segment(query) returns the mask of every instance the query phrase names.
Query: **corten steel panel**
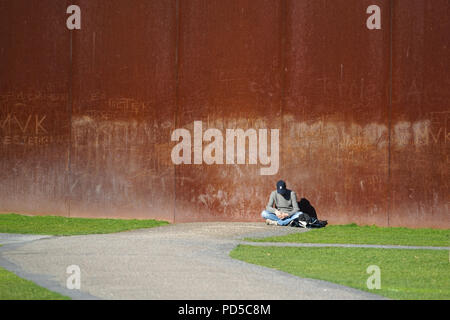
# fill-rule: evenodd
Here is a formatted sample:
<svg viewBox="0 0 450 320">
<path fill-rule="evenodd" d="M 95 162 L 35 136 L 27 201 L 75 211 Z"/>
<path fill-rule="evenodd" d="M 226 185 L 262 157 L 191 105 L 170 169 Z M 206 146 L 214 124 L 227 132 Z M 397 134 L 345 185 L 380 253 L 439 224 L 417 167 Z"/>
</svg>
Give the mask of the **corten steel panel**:
<svg viewBox="0 0 450 320">
<path fill-rule="evenodd" d="M 0 180 L 0 212 L 10 212 L 65 215 L 69 212 L 66 203 L 66 190 L 68 174 L 67 165 L 70 125 L 70 113 L 68 108 L 69 62 L 69 36 L 65 24 L 66 1 L 50 0 L 36 1 L 22 0 L 0 1 Z"/>
<path fill-rule="evenodd" d="M 391 154 L 392 210 L 390 220 L 392 225 L 448 228 L 450 224 L 449 213 L 449 151 L 450 85 L 450 18 L 450 2 L 445 0 L 426 1 L 422 0 L 402 0 L 394 1 L 393 20 L 393 77 Z"/>
<path fill-rule="evenodd" d="M 175 48 L 176 40 L 175 1 L 160 0 L 154 1 L 141 0 L 132 2 L 120 0 L 83 0 L 78 2 L 82 12 L 82 29 L 74 32 L 73 55 L 73 100 L 70 197 L 70 215 L 77 216 L 140 218 L 153 218 L 173 220 L 174 208 L 174 167 L 170 160 L 170 133 L 174 129 L 175 101 Z"/>
<path fill-rule="evenodd" d="M 259 170 L 270 166 L 261 164 L 259 157 L 253 165 L 249 158 L 250 142 L 246 142 L 246 159 L 244 164 L 237 164 L 237 158 L 226 164 L 226 129 L 254 130 L 259 139 L 261 129 L 280 129 L 281 75 L 282 62 L 280 52 L 282 16 L 282 1 L 207 0 L 179 1 L 179 40 L 178 51 L 179 61 L 178 72 L 179 78 L 176 128 L 188 129 L 194 141 L 194 121 L 201 121 L 203 134 L 208 129 L 218 129 L 218 145 L 223 146 L 223 157 L 218 156 L 216 160 L 223 163 L 206 164 L 202 155 L 197 160 L 198 164 L 193 164 L 196 152 L 192 151 L 192 163 L 176 165 L 176 221 L 194 221 L 221 220 L 238 221 L 258 220 L 279 175 L 261 175 Z M 202 143 L 203 151 L 211 144 L 206 141 Z M 270 155 L 270 130 L 267 141 Z M 198 147 L 196 155 L 201 155 Z M 224 137 L 221 144 L 219 136 Z"/>
<path fill-rule="evenodd" d="M 355 223 L 387 225 L 388 193 L 388 135 L 389 34 L 390 30 L 389 15 L 390 10 L 389 1 L 333 0 L 302 1 L 292 0 L 287 5 L 285 100 L 282 111 L 283 123 L 282 175 L 290 188 L 297 190 L 297 196 L 307 198 L 315 208 L 320 219 L 325 219 L 332 223 Z M 367 15 L 366 8 L 374 4 L 381 8 L 381 30 L 369 30 L 366 26 Z"/>
<path fill-rule="evenodd" d="M 115 0 L 46 1 L 1 0 L 0 8 L 0 211 L 99 217 L 152 218 L 181 221 L 232 220 L 257 220 L 276 181 L 282 177 L 299 196 L 309 199 L 321 218 L 336 223 L 448 227 L 448 173 L 449 55 L 450 3 L 444 0 L 309 0 L 256 1 L 184 0 L 135 1 Z M 257 148 L 268 147 L 271 156 L 270 129 L 279 129 L 279 170 L 273 175 L 261 175 L 261 169 L 267 168 L 257 152 L 254 165 L 249 157 L 250 142 L 245 144 L 246 164 L 226 164 L 226 129 L 254 130 L 258 139 L 261 135 L 260 129 L 269 129 L 266 145 L 257 141 Z M 216 129 L 216 137 L 222 136 L 222 152 L 222 164 L 206 164 L 202 152 L 212 145 L 207 141 L 201 142 L 202 150 L 194 144 L 194 123 L 202 125 L 200 140 L 207 129 Z M 191 135 L 191 164 L 174 165 L 170 154 L 177 142 L 170 140 L 174 129 L 187 129 Z M 66 6 L 77 3 L 82 9 L 82 30 L 68 31 L 65 26 Z M 373 3 L 381 7 L 381 30 L 368 30 L 366 8 Z"/>
</svg>

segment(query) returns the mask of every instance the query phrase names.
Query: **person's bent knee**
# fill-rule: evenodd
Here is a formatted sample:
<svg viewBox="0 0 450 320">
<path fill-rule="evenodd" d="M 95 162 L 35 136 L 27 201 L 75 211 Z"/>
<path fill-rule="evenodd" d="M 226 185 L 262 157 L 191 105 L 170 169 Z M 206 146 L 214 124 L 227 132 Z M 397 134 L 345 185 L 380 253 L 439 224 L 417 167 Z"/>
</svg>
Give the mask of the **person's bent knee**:
<svg viewBox="0 0 450 320">
<path fill-rule="evenodd" d="M 303 212 L 299 211 L 295 213 L 291 216 L 295 218 L 301 217 L 300 216 L 301 214 L 302 216 Z"/>
<path fill-rule="evenodd" d="M 266 210 L 263 210 L 261 214 L 261 216 L 263 219 L 267 219 L 274 220 L 276 219 L 276 216 L 272 213 Z"/>
</svg>

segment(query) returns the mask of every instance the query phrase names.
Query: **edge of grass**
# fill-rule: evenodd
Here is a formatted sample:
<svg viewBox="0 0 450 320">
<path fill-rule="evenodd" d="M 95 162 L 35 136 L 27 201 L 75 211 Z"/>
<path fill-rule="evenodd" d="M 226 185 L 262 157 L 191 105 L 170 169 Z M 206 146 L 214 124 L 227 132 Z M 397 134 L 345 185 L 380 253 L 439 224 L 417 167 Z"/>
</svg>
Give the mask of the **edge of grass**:
<svg viewBox="0 0 450 320">
<path fill-rule="evenodd" d="M 0 266 L 0 300 L 71 300 L 71 298 L 58 293 L 52 291 L 40 286 L 29 280 L 21 278 L 14 273 Z"/>
<path fill-rule="evenodd" d="M 259 242 L 277 242 L 300 243 L 325 243 L 348 244 L 392 245 L 421 246 L 433 246 L 446 247 L 450 246 L 450 229 L 443 229 L 421 228 L 416 229 L 401 227 L 380 227 L 373 225 L 367 225 L 359 226 L 354 223 L 345 225 L 329 225 L 324 228 L 315 229 L 311 229 L 307 232 L 295 233 L 281 236 L 277 236 L 262 238 L 245 238 L 246 241 Z"/>
<path fill-rule="evenodd" d="M 40 216 L 27 215 L 12 213 L 2 213 L 0 216 L 0 233 L 31 234 L 63 236 L 113 233 L 168 225 L 170 222 L 151 219 L 144 220 L 130 219 L 88 218 L 54 216 L 50 215 Z M 0 300 L 71 300 L 71 298 L 52 291 L 40 286 L 29 280 L 21 278 L 14 273 L 0 266 Z"/>
<path fill-rule="evenodd" d="M 169 222 L 160 220 L 148 219 L 144 220 L 134 219 L 89 218 L 53 216 L 51 215 L 39 216 L 31 216 L 12 213 L 0 214 L 0 233 L 32 234 L 62 236 L 79 235 L 112 233 L 128 231 L 138 229 L 157 227 L 170 224 Z"/>
<path fill-rule="evenodd" d="M 18 276 L 14 273 L 1 266 L 0 267 L 0 300 L 71 300 L 71 298 L 58 293 L 52 291 L 40 286 L 29 280 L 22 278 Z M 0 247 L 4 246 L 0 243 Z"/>
<path fill-rule="evenodd" d="M 231 258 L 289 273 L 299 277 L 322 280 L 342 285 L 393 299 L 416 300 L 430 299 L 435 300 L 448 300 L 450 296 L 449 286 L 450 282 L 448 256 L 447 250 L 432 250 L 422 249 L 406 250 L 402 249 L 358 248 L 319 248 L 258 246 L 244 245 L 238 245 L 229 254 Z M 374 290 L 369 289 L 367 283 L 372 274 L 368 271 L 368 267 L 376 265 L 380 270 L 381 288 Z"/>
</svg>

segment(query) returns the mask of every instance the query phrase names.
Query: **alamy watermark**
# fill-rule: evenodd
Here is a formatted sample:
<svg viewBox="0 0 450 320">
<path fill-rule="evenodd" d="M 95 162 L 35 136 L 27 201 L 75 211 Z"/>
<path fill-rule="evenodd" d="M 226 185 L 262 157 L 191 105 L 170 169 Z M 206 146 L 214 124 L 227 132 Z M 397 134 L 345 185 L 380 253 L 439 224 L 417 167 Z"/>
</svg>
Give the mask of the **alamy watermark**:
<svg viewBox="0 0 450 320">
<path fill-rule="evenodd" d="M 246 164 L 246 159 L 248 155 L 248 164 L 255 165 L 259 164 L 267 167 L 260 168 L 260 175 L 273 175 L 277 173 L 279 168 L 279 129 L 270 129 L 270 155 L 268 151 L 268 141 L 269 129 L 249 129 L 245 131 L 242 129 L 226 129 L 225 134 L 217 128 L 210 128 L 204 131 L 202 121 L 194 121 L 193 136 L 189 130 L 182 128 L 174 130 L 171 136 L 171 140 L 179 142 L 173 148 L 171 154 L 172 161 L 175 165 L 186 164 L 200 164 L 204 163 L 209 165 L 216 164 Z M 203 142 L 207 142 L 207 146 L 203 146 Z"/>
<path fill-rule="evenodd" d="M 372 30 L 377 30 L 381 29 L 381 8 L 377 5 L 371 5 L 366 8 L 366 13 L 370 15 L 366 21 L 366 25 L 367 29 Z M 66 21 L 66 25 L 69 30 L 81 30 L 81 10 L 79 6 L 71 4 L 73 5 L 68 6 L 65 13 L 70 14 Z"/>
<path fill-rule="evenodd" d="M 71 5 L 67 7 L 66 13 L 71 15 L 67 18 L 66 23 L 66 25 L 69 30 L 80 30 L 81 28 L 81 10 L 79 6 L 75 5 Z"/>
<path fill-rule="evenodd" d="M 381 289 L 381 269 L 376 265 L 370 265 L 366 270 L 366 272 L 370 275 L 366 282 L 367 288 L 370 290 L 377 289 Z"/>
<path fill-rule="evenodd" d="M 66 268 L 66 273 L 71 275 L 67 278 L 66 283 L 66 287 L 69 289 L 75 289 L 80 290 L 81 286 L 81 270 L 79 266 L 77 265 L 71 265 Z"/>
</svg>

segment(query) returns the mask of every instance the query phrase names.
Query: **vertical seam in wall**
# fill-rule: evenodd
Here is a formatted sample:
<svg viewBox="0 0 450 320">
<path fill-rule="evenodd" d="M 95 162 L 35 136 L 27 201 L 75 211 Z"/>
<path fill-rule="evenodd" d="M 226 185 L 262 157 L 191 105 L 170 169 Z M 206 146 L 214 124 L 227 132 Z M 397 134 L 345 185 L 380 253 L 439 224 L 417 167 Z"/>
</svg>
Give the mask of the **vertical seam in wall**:
<svg viewBox="0 0 450 320">
<path fill-rule="evenodd" d="M 280 105 L 280 133 L 283 134 L 283 112 L 285 105 L 286 74 L 286 49 L 287 43 L 286 39 L 287 25 L 287 0 L 283 0 L 281 4 L 281 11 L 280 18 L 281 16 L 280 27 L 280 31 L 281 35 L 280 40 L 281 41 L 280 46 L 280 62 L 281 72 L 280 77 L 281 82 Z M 280 141 L 281 145 L 283 140 L 281 136 Z"/>
<path fill-rule="evenodd" d="M 69 72 L 68 95 L 69 131 L 68 156 L 67 162 L 68 178 L 67 176 L 68 182 L 66 199 L 68 210 L 68 217 L 72 216 L 71 215 L 71 183 L 72 179 L 71 162 L 72 137 L 72 124 L 73 102 L 72 90 L 73 82 L 73 30 L 69 30 L 70 38 L 69 61 Z"/>
<path fill-rule="evenodd" d="M 178 128 L 177 127 L 177 123 L 179 106 L 179 36 L 180 32 L 179 5 L 179 0 L 176 0 L 175 5 L 175 64 L 175 102 L 174 125 L 174 129 Z M 174 163 L 174 189 L 173 220 L 174 224 L 176 220 L 176 211 L 177 189 L 176 190 L 177 183 L 177 167 Z"/>
<path fill-rule="evenodd" d="M 72 162 L 71 156 L 72 144 L 72 103 L 73 105 L 72 98 L 72 56 L 73 34 L 71 29 L 69 32 L 69 73 L 68 94 L 67 111 L 69 115 L 69 140 L 67 154 L 67 191 L 66 198 L 68 217 L 70 217 L 70 205 L 71 193 L 70 188 L 71 190 L 72 174 L 72 166 L 71 162 Z"/>
<path fill-rule="evenodd" d="M 390 18 L 389 25 L 389 83 L 389 92 L 388 115 L 388 196 L 387 219 L 387 225 L 390 226 L 390 212 L 392 207 L 393 201 L 391 171 L 391 144 L 392 110 L 392 103 L 393 81 L 393 11 L 394 9 L 393 0 L 389 0 L 390 7 L 389 14 Z"/>
</svg>

